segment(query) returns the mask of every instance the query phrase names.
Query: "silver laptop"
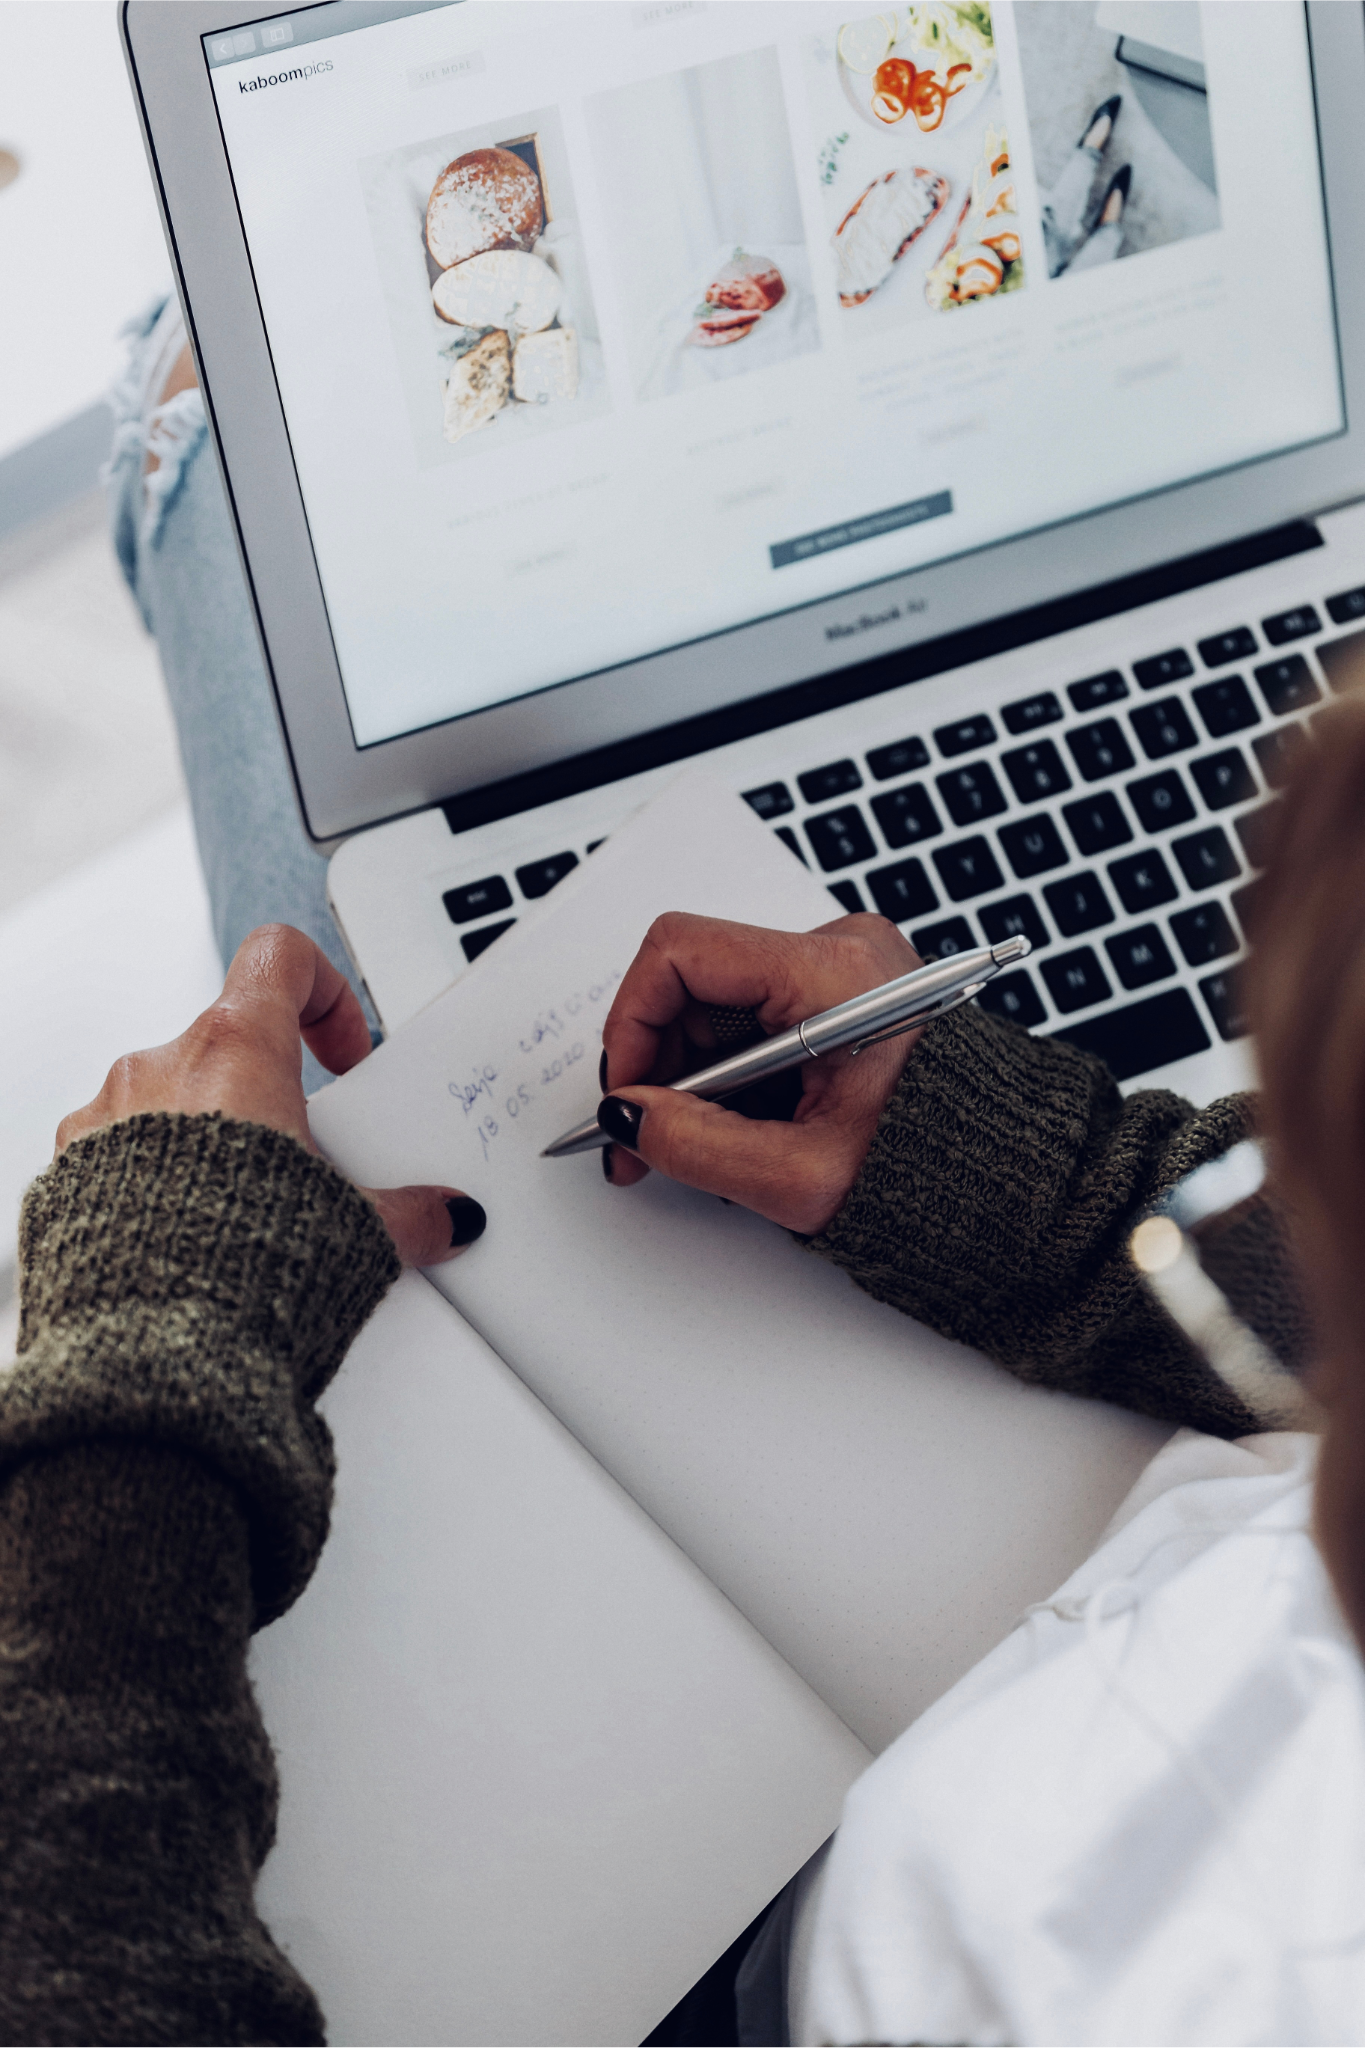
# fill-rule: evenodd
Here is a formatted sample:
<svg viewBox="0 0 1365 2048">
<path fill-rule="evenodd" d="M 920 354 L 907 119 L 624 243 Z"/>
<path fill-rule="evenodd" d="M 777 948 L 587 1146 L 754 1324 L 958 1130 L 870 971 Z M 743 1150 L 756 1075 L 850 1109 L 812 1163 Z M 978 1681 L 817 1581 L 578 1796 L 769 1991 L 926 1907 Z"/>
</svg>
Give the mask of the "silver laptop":
<svg viewBox="0 0 1365 2048">
<path fill-rule="evenodd" d="M 1365 202 L 1359 159 L 1365 16 L 1356 3 L 904 4 L 881 14 L 778 1 L 336 0 L 268 15 L 240 0 L 129 0 L 122 13 L 129 61 L 307 829 L 331 857 L 333 912 L 387 1030 L 461 974 L 679 765 L 705 759 L 831 888 L 831 910 L 881 910 L 927 955 L 1026 932 L 1035 954 L 988 993 L 1003 1015 L 1102 1053 L 1121 1079 L 1209 1097 L 1248 1079 L 1235 973 L 1265 805 L 1365 635 Z"/>
</svg>

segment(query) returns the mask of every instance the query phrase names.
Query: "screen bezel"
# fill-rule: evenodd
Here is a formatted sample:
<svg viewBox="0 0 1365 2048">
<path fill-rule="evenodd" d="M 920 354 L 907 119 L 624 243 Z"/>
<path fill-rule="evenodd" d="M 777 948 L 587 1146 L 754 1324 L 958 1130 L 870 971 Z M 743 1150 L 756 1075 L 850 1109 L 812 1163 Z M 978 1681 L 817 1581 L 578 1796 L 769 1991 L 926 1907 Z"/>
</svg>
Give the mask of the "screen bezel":
<svg viewBox="0 0 1365 2048">
<path fill-rule="evenodd" d="M 236 0 L 210 10 L 199 0 L 122 0 L 124 44 L 203 391 L 306 828 L 318 844 L 484 786 L 784 687 L 907 648 L 1365 496 L 1365 266 L 1332 262 L 1346 427 L 1339 435 L 876 582 L 879 607 L 900 604 L 899 623 L 833 648 L 823 630 L 859 586 L 819 601 L 361 749 L 355 741 L 201 40 L 204 34 L 299 10 Z M 1365 247 L 1365 190 L 1358 174 L 1358 108 L 1365 103 L 1365 6 L 1307 0 L 1330 251 Z"/>
</svg>

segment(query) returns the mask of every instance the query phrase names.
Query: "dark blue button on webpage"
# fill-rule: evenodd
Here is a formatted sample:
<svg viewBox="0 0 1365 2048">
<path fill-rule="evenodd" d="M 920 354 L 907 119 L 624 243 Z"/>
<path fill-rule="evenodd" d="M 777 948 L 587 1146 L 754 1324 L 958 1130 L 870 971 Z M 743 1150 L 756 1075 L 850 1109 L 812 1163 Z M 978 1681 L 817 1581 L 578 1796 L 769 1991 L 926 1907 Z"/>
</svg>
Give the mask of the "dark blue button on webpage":
<svg viewBox="0 0 1365 2048">
<path fill-rule="evenodd" d="M 775 569 L 804 561 L 920 523 L 951 514 L 953 507 L 952 492 L 943 491 L 771 545 L 769 549 L 771 566 Z"/>
</svg>

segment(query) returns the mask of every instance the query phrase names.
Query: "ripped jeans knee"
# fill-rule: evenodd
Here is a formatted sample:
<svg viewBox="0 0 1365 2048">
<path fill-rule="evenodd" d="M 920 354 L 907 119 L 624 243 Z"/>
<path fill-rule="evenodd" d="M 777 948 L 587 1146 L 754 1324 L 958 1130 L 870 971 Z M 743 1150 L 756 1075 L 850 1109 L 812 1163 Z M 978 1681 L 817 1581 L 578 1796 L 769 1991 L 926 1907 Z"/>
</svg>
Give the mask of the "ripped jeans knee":
<svg viewBox="0 0 1365 2048">
<path fill-rule="evenodd" d="M 170 296 L 155 303 L 123 330 L 130 347 L 125 372 L 109 395 L 115 426 L 111 455 L 100 476 L 106 492 L 115 554 L 150 631 L 152 624 L 139 572 L 146 553 L 160 545 L 167 517 L 206 438 L 207 422 L 199 389 L 182 390 L 163 404 L 158 397 L 187 339 L 177 300 Z"/>
</svg>

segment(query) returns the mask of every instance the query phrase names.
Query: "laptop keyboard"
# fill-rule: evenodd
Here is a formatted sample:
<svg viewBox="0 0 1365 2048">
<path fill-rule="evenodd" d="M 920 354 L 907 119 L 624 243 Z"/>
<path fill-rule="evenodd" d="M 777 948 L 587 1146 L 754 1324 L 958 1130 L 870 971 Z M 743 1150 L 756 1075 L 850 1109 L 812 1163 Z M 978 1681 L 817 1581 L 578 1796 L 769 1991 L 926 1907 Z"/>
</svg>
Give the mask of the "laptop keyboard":
<svg viewBox="0 0 1365 2048">
<path fill-rule="evenodd" d="M 899 924 L 926 959 L 1025 934 L 1035 949 L 1028 965 L 993 980 L 979 1001 L 1028 1028 L 1050 1031 L 1102 1056 L 1122 1081 L 1246 1032 L 1233 973 L 1244 947 L 1240 905 L 1259 864 L 1266 805 L 1284 781 L 1324 687 L 1299 643 L 1325 631 L 1318 609 L 1307 603 L 1250 625 L 1240 625 L 1148 657 L 826 763 L 813 763 L 742 792 L 792 852 L 823 877 L 842 910 L 875 909 Z M 443 902 L 471 962 L 515 921 L 516 900 L 543 897 L 580 859 L 574 849 L 516 868 L 516 891 L 498 874 L 444 892 Z M 1320 642 L 1313 651 L 1326 685 L 1365 650 L 1365 631 Z M 1365 586 L 1325 599 L 1334 626 L 1365 620 Z M 790 734 L 777 732 L 773 749 L 790 747 Z"/>
</svg>

